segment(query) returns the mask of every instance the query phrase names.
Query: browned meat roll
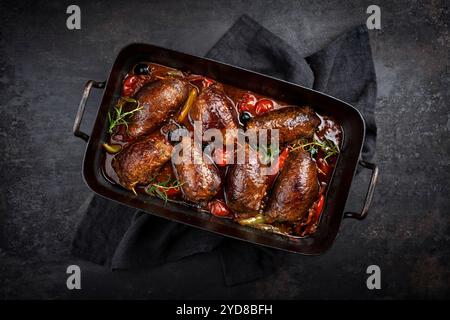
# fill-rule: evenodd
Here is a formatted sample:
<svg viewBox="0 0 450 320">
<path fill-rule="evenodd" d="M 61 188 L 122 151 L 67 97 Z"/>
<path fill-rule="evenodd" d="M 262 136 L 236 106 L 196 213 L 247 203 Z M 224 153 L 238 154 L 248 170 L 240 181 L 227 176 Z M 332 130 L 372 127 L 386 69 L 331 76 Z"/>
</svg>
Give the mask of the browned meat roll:
<svg viewBox="0 0 450 320">
<path fill-rule="evenodd" d="M 280 174 L 276 181 L 267 207 L 265 211 L 266 217 L 270 220 L 282 222 L 294 222 L 303 220 L 307 217 L 309 209 L 317 199 L 319 191 L 319 186 L 317 178 L 317 166 L 308 153 L 301 148 L 290 153 Z"/>
<path fill-rule="evenodd" d="M 162 136 L 152 136 L 146 137 L 127 144 L 123 150 L 113 158 L 112 165 L 122 185 L 128 189 L 133 189 L 136 184 L 146 184 L 150 182 L 152 178 L 156 175 L 166 162 L 170 160 L 173 147 L 171 146 Z"/>
<path fill-rule="evenodd" d="M 199 148 L 191 148 L 192 152 L 192 157 L 191 161 L 180 161 L 180 163 L 172 162 L 176 176 L 181 185 L 183 196 L 186 200 L 199 204 L 203 204 L 215 196 L 221 188 L 221 180 L 220 173 L 218 169 L 210 158 L 205 155 L 204 160 L 199 163 L 195 163 L 193 159 L 201 159 L 203 154 L 200 146 Z"/>
<path fill-rule="evenodd" d="M 174 78 L 167 78 L 167 79 L 155 81 L 146 85 L 137 92 L 136 97 L 143 109 L 138 112 L 134 113 L 129 125 L 128 126 L 128 134 L 132 139 L 151 132 L 157 128 L 174 113 L 175 113 L 187 98 L 189 90 L 189 86 L 187 82 L 183 80 Z"/>
<path fill-rule="evenodd" d="M 257 152 L 252 150 L 248 145 L 245 146 L 246 160 L 244 164 L 234 164 L 229 167 L 227 174 L 227 183 L 225 188 L 226 200 L 227 206 L 235 212 L 242 218 L 246 218 L 259 212 L 263 204 L 263 199 L 266 194 L 268 185 L 268 176 L 262 171 L 266 166 L 261 162 Z M 249 156 L 254 152 L 253 157 Z"/>
<path fill-rule="evenodd" d="M 250 119 L 247 124 L 247 129 L 252 129 L 256 130 L 261 129 L 279 129 L 279 144 L 287 143 L 299 138 L 308 138 L 312 136 L 316 128 L 320 123 L 320 119 L 310 107 L 305 106 L 303 107 L 286 107 L 268 112 L 260 116 Z"/>
<path fill-rule="evenodd" d="M 195 121 L 201 121 L 203 131 L 213 128 L 220 129 L 238 129 L 238 120 L 236 111 L 231 100 L 226 96 L 222 86 L 218 84 L 215 84 L 203 90 L 198 97 L 191 108 L 189 116 L 192 123 Z"/>
<path fill-rule="evenodd" d="M 172 165 L 170 161 L 168 161 L 159 169 L 157 174 L 152 181 L 152 183 L 157 183 L 155 184 L 162 183 L 166 183 L 175 179 L 175 174 L 174 176 Z"/>
</svg>

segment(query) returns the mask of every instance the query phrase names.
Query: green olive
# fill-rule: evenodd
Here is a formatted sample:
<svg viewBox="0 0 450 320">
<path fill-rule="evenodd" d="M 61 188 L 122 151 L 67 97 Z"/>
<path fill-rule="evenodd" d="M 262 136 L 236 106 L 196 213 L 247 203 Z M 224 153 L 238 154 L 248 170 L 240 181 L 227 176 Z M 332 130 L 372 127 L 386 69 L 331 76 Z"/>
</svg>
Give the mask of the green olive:
<svg viewBox="0 0 450 320">
<path fill-rule="evenodd" d="M 121 151 L 122 147 L 120 144 L 113 144 L 103 143 L 103 147 L 107 152 L 111 154 L 115 154 Z"/>
</svg>

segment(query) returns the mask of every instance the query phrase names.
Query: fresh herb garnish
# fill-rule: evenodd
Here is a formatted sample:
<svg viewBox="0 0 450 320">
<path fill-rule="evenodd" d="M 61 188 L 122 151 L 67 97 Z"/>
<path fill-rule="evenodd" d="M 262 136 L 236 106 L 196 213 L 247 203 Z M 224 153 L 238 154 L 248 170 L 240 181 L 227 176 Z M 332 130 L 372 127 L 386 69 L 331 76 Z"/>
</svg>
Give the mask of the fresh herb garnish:
<svg viewBox="0 0 450 320">
<path fill-rule="evenodd" d="M 263 145 L 259 146 L 258 151 L 260 152 L 261 158 L 261 162 L 265 164 L 267 164 L 273 162 L 276 157 L 280 154 L 280 150 L 281 149 L 272 147 L 272 145 L 268 146 Z"/>
<path fill-rule="evenodd" d="M 182 182 L 181 184 L 178 180 L 174 179 L 169 179 L 169 180 L 162 182 L 149 184 L 144 191 L 148 194 L 152 196 L 156 196 L 163 200 L 167 202 L 170 196 L 179 192 L 179 188 L 184 184 Z"/>
<path fill-rule="evenodd" d="M 118 102 L 114 107 L 113 113 L 111 116 L 111 112 L 108 112 L 108 116 L 109 124 L 108 133 L 112 134 L 114 130 L 118 125 L 123 125 L 128 129 L 128 123 L 127 121 L 130 116 L 143 108 L 136 99 L 131 98 L 127 97 L 121 97 Z M 135 104 L 135 108 L 130 111 L 124 112 L 123 107 L 128 103 Z"/>
<path fill-rule="evenodd" d="M 259 161 L 264 164 L 267 164 L 273 162 L 280 153 L 280 149 L 272 145 L 268 145 L 262 144 L 261 145 L 249 143 L 248 145 L 252 151 L 257 152 L 259 155 Z"/>
<path fill-rule="evenodd" d="M 301 148 L 310 153 L 313 158 L 318 152 L 320 148 L 325 154 L 324 160 L 339 153 L 339 148 L 335 143 L 328 139 L 321 141 L 315 138 L 310 142 L 303 140 L 298 141 L 300 142 L 295 143 L 290 147 L 292 151 Z"/>
</svg>

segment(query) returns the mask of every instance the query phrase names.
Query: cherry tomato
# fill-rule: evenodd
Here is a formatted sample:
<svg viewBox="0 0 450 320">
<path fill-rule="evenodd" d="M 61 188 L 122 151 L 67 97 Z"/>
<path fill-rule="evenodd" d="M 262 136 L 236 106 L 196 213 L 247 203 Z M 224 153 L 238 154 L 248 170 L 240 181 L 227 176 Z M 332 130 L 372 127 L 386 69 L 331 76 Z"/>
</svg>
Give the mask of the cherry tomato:
<svg viewBox="0 0 450 320">
<path fill-rule="evenodd" d="M 240 112 L 250 112 L 252 115 L 255 111 L 255 107 L 257 100 L 255 96 L 251 94 L 247 93 L 245 93 L 241 98 L 239 102 L 238 103 L 238 108 Z"/>
<path fill-rule="evenodd" d="M 123 83 L 122 94 L 123 96 L 128 97 L 132 96 L 146 83 L 150 80 L 150 76 L 140 75 L 130 75 L 132 76 L 127 76 Z"/>
<path fill-rule="evenodd" d="M 256 115 L 260 115 L 267 112 L 268 111 L 273 109 L 274 105 L 272 100 L 268 99 L 261 99 L 256 103 L 256 107 L 255 111 Z"/>
<path fill-rule="evenodd" d="M 257 98 L 252 94 L 248 93 L 244 93 L 241 99 L 243 101 L 247 103 L 249 103 L 255 105 L 257 101 Z"/>
<path fill-rule="evenodd" d="M 220 217 L 227 217 L 231 216 L 231 212 L 223 201 L 217 199 L 210 202 L 209 201 L 208 207 L 209 211 L 214 215 Z"/>
<path fill-rule="evenodd" d="M 174 187 L 172 188 L 166 189 L 162 188 L 158 188 L 159 190 L 160 191 L 164 193 L 169 197 L 173 197 L 181 193 L 179 192 L 181 191 L 179 187 Z"/>
</svg>

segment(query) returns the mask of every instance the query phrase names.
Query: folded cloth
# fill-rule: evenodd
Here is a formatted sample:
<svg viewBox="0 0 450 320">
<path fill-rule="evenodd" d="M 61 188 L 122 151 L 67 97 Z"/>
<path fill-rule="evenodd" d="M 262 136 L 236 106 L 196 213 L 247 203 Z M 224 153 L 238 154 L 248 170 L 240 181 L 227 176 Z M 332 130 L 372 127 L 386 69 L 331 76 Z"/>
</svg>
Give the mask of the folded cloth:
<svg viewBox="0 0 450 320">
<path fill-rule="evenodd" d="M 271 274 L 279 265 L 277 257 L 282 252 L 225 237 L 153 216 L 121 205 L 97 196 L 91 196 L 80 210 L 85 212 L 74 239 L 72 252 L 76 256 L 117 269 L 154 267 L 195 255 L 199 259 L 204 259 L 210 254 L 218 257 L 221 261 L 224 283 L 229 286 L 255 280 Z M 376 81 L 369 40 L 366 28 L 358 27 L 341 36 L 324 49 L 305 59 L 281 39 L 244 14 L 225 34 L 208 53 L 207 57 L 290 81 L 328 93 L 351 103 L 361 111 L 367 122 L 367 133 L 363 156 L 367 161 L 373 155 L 375 146 L 376 128 L 373 114 L 376 95 Z M 217 277 L 217 271 L 210 274 Z M 190 270 L 184 270 L 188 276 Z"/>
<path fill-rule="evenodd" d="M 324 48 L 311 56 L 305 58 L 301 56 L 290 46 L 281 39 L 257 23 L 245 14 L 231 28 L 208 53 L 207 57 L 295 83 L 332 95 L 351 104 L 361 112 L 366 122 L 366 139 L 364 144 L 362 158 L 367 161 L 373 157 L 375 151 L 376 129 L 374 114 L 377 86 L 368 32 L 365 25 L 359 26 L 340 36 Z"/>
<path fill-rule="evenodd" d="M 349 103 L 359 110 L 365 120 L 366 126 L 365 139 L 362 154 L 362 158 L 367 161 L 371 160 L 375 152 L 377 129 L 374 115 L 377 91 L 377 85 L 371 50 L 369 37 L 366 26 L 362 25 L 344 34 L 333 41 L 327 47 L 307 58 L 306 59 L 314 73 L 314 82 L 313 89 L 324 92 Z"/>
</svg>

